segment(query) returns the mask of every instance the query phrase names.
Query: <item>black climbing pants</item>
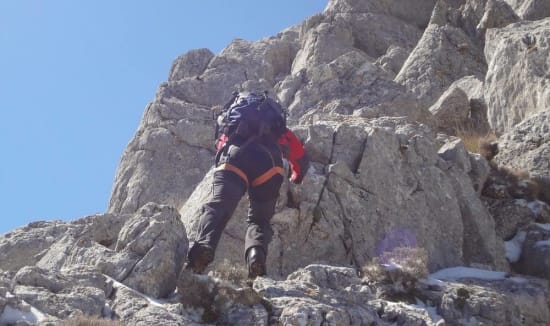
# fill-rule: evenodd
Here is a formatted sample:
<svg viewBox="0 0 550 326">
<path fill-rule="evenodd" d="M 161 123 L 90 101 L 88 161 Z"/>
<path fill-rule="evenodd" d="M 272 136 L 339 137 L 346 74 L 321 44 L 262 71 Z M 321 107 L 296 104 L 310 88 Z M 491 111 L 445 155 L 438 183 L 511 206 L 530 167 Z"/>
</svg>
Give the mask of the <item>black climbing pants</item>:
<svg viewBox="0 0 550 326">
<path fill-rule="evenodd" d="M 267 256 L 268 245 L 272 238 L 273 233 L 270 222 L 275 210 L 275 206 L 283 179 L 283 172 L 282 155 L 277 144 L 268 145 L 257 142 L 226 146 L 218 156 L 217 169 L 214 173 L 212 188 L 212 195 L 209 201 L 203 205 L 197 235 L 194 246 L 206 246 L 215 250 L 217 246 L 223 231 L 234 212 L 242 196 L 248 191 L 249 205 L 247 223 L 247 228 L 245 236 L 245 257 L 248 250 L 253 247 L 261 247 Z"/>
</svg>

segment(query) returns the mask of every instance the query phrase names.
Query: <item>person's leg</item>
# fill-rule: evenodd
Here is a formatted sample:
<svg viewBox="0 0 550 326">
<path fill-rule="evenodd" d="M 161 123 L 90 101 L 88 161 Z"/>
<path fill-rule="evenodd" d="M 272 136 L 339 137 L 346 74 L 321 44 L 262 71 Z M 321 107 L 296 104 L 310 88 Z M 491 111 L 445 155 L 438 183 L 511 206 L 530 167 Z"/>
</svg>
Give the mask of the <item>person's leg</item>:
<svg viewBox="0 0 550 326">
<path fill-rule="evenodd" d="M 202 206 L 202 213 L 197 232 L 197 236 L 194 243 L 189 250 L 185 269 L 190 269 L 197 273 L 202 273 L 207 266 L 214 258 L 214 253 L 221 237 L 223 231 L 246 190 L 247 185 L 241 178 L 232 171 L 224 170 L 219 170 L 214 173 L 213 185 L 212 186 L 213 191 L 211 199 Z"/>
<path fill-rule="evenodd" d="M 247 223 L 248 223 L 245 240 L 245 256 L 249 272 L 249 277 L 254 278 L 254 277 L 266 274 L 266 259 L 268 251 L 268 246 L 271 241 L 273 234 L 272 228 L 270 222 L 275 212 L 275 208 L 283 178 L 281 175 L 276 175 L 260 186 L 250 188 L 249 192 L 250 206 L 249 206 Z"/>
</svg>

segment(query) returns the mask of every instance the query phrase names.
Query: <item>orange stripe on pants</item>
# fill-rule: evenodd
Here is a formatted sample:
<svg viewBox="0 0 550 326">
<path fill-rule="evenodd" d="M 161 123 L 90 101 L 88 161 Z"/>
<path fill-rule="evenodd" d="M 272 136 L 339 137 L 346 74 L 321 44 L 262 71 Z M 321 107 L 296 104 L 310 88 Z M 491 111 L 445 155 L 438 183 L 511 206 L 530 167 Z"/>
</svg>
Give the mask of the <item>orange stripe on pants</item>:
<svg viewBox="0 0 550 326">
<path fill-rule="evenodd" d="M 258 186 L 266 182 L 274 176 L 278 174 L 280 174 L 284 176 L 284 170 L 282 167 L 276 166 L 274 167 L 273 167 L 269 170 L 252 181 L 252 186 Z"/>
<path fill-rule="evenodd" d="M 248 179 L 245 173 L 239 168 L 229 163 L 224 163 L 222 164 L 215 169 L 218 170 L 227 170 L 233 172 L 243 179 L 243 180 L 248 187 Z"/>
</svg>

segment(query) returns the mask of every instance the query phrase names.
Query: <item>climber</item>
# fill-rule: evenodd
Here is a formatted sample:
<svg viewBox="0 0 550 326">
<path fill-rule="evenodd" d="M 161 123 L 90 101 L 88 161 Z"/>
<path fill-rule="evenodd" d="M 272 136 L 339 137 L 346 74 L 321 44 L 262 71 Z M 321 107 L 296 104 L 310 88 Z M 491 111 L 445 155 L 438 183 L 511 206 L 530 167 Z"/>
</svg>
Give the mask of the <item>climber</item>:
<svg viewBox="0 0 550 326">
<path fill-rule="evenodd" d="M 244 193 L 248 191 L 249 204 L 244 255 L 248 270 L 248 277 L 252 279 L 266 274 L 266 261 L 268 246 L 273 234 L 270 223 L 285 174 L 282 159 L 286 158 L 292 171 L 290 181 L 297 184 L 301 184 L 309 166 L 309 159 L 304 148 L 292 131 L 286 127 L 286 114 L 279 104 L 265 94 L 245 93 L 234 92 L 232 97 L 218 117 L 216 132 L 221 128 L 221 132 L 216 141 L 216 169 L 213 176 L 212 195 L 209 201 L 202 206 L 200 220 L 195 241 L 189 250 L 182 271 L 191 271 L 200 275 L 213 260 L 215 251 L 223 231 Z"/>
</svg>

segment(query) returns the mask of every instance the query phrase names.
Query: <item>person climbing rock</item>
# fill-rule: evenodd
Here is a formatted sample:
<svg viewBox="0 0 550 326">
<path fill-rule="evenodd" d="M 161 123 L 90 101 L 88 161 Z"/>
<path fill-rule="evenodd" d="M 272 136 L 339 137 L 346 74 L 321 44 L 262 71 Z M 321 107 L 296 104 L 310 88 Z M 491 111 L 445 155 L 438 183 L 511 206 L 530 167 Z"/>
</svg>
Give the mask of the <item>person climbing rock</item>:
<svg viewBox="0 0 550 326">
<path fill-rule="evenodd" d="M 288 160 L 291 170 L 290 181 L 297 184 L 301 183 L 309 167 L 309 158 L 303 146 L 295 135 L 286 125 L 286 113 L 279 104 L 265 93 L 260 95 L 246 92 L 235 92 L 217 119 L 216 142 L 216 165 L 212 185 L 212 197 L 202 206 L 197 235 L 189 250 L 182 271 L 190 271 L 201 274 L 213 260 L 222 233 L 243 195 L 248 192 L 249 203 L 244 250 L 244 255 L 250 279 L 267 274 L 266 261 L 268 249 L 273 233 L 270 222 L 275 210 L 280 188 L 284 178 L 283 157 Z"/>
</svg>

